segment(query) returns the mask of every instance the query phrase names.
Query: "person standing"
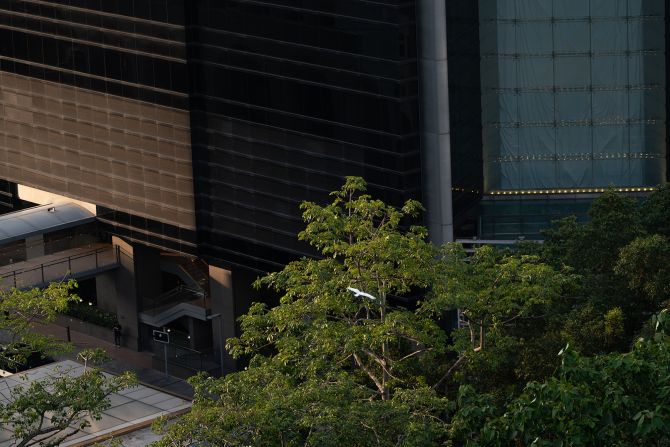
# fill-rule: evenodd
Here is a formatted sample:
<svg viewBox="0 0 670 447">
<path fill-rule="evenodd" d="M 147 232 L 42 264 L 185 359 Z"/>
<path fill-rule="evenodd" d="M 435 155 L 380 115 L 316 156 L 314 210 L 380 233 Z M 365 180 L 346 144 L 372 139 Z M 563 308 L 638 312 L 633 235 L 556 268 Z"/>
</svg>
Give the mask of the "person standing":
<svg viewBox="0 0 670 447">
<path fill-rule="evenodd" d="M 121 334 L 122 328 L 118 321 L 117 321 L 113 327 L 112 328 L 114 336 L 114 340 L 115 346 L 120 347 L 121 345 Z"/>
</svg>

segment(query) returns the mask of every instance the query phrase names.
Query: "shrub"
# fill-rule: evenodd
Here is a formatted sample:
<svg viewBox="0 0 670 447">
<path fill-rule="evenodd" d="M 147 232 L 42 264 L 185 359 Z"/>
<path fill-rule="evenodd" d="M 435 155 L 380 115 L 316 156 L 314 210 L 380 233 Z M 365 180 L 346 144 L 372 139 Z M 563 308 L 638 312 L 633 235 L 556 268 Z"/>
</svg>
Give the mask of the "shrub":
<svg viewBox="0 0 670 447">
<path fill-rule="evenodd" d="M 117 321 L 117 318 L 116 314 L 109 312 L 103 310 L 84 302 L 77 302 L 73 303 L 70 303 L 64 314 L 81 320 L 93 324 L 111 329 Z"/>
</svg>

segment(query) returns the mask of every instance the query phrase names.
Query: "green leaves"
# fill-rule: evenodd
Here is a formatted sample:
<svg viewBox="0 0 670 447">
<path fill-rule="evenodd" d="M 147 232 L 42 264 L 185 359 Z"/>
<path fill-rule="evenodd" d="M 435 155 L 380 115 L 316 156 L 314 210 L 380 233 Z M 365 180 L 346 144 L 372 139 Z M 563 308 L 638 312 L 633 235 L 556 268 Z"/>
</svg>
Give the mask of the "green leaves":
<svg viewBox="0 0 670 447">
<path fill-rule="evenodd" d="M 500 252 L 491 247 L 480 247 L 468 257 L 460 245 L 450 244 L 443 248 L 442 257 L 445 267 L 445 279 L 444 292 L 431 302 L 422 303 L 422 309 L 431 313 L 439 313 L 442 308 L 458 308 L 461 312 L 461 327 L 452 334 L 454 350 L 459 356 L 455 363 L 440 366 L 444 373 L 440 383 L 447 386 L 457 383 L 470 383 L 481 391 L 495 389 L 502 390 L 517 383 L 520 377 L 529 377 L 529 370 L 540 371 L 545 374 L 554 368 L 546 366 L 545 358 L 534 355 L 528 361 L 529 353 L 544 348 L 532 346 L 535 340 L 551 340 L 545 334 L 554 314 L 564 308 L 563 297 L 574 285 L 577 278 L 566 269 L 559 271 L 541 262 L 539 257 L 512 252 Z"/>
<path fill-rule="evenodd" d="M 88 368 L 81 375 L 70 375 L 67 370 L 58 371 L 54 374 L 30 383 L 26 386 L 17 386 L 12 389 L 9 403 L 0 405 L 0 423 L 12 430 L 18 446 L 30 445 L 57 446 L 91 424 L 88 419 L 99 420 L 103 411 L 110 406 L 109 395 L 136 384 L 137 380 L 134 375 L 127 373 L 117 376 L 106 376 L 101 370 Z"/>
<path fill-rule="evenodd" d="M 670 237 L 670 184 L 667 183 L 658 187 L 655 192 L 648 197 L 642 204 L 640 209 L 641 223 L 647 234 L 658 234 L 666 237 Z"/>
<path fill-rule="evenodd" d="M 576 446 L 609 445 L 643 446 L 652 445 L 670 445 L 669 401 L 663 390 L 667 389 L 670 360 L 668 346 L 649 341 L 626 354 L 613 354 L 591 358 L 581 357 L 569 349 L 563 352 L 564 362 L 558 378 L 553 378 L 542 384 L 530 382 L 522 395 L 509 406 L 507 412 L 501 418 L 490 423 L 486 430 L 496 428 L 500 433 L 498 439 L 528 444 L 537 438 L 539 445 L 567 445 Z M 495 442 L 489 445 L 502 445 Z"/>
<path fill-rule="evenodd" d="M 255 304 L 240 320 L 242 336 L 227 341 L 229 349 L 234 356 L 247 355 L 251 357 L 248 369 L 218 380 L 199 378 L 195 380 L 197 398 L 192 413 L 168 433 L 168 440 L 161 445 L 187 445 L 193 441 L 230 445 L 396 446 L 439 445 L 446 437 L 446 400 L 427 384 L 436 358 L 445 355 L 447 336 L 430 313 L 399 306 L 403 294 L 419 295 L 423 303 L 431 303 L 444 288 L 441 284 L 444 268 L 421 226 L 401 227 L 422 211 L 419 202 L 409 201 L 399 210 L 365 194 L 365 181 L 349 176 L 342 188 L 331 194 L 333 203 L 323 206 L 308 202 L 301 205 L 306 226 L 299 237 L 320 251 L 322 258 L 298 260 L 256 281 L 257 288 L 269 287 L 282 294 L 279 305 L 273 308 Z M 354 296 L 348 287 L 358 289 L 374 297 Z"/>
<path fill-rule="evenodd" d="M 670 298 L 670 265 L 668 261 L 670 257 L 670 243 L 665 236 L 654 234 L 649 236 L 638 237 L 620 251 L 619 258 L 614 269 L 615 273 L 625 278 L 628 282 L 628 286 L 633 290 L 638 290 L 642 292 L 657 304 Z"/>
<path fill-rule="evenodd" d="M 389 399 L 394 386 L 412 382 L 410 371 L 424 357 L 445 351 L 445 336 L 434 320 L 424 313 L 412 312 L 393 306 L 389 301 L 390 294 L 397 296 L 413 291 L 422 291 L 425 302 L 433 299 L 433 289 L 439 290 L 440 275 L 443 270 L 430 243 L 426 241 L 426 230 L 419 227 L 412 227 L 407 231 L 401 230 L 399 223 L 416 215 L 422 209 L 418 202 L 408 201 L 400 211 L 364 194 L 365 184 L 361 179 L 350 177 L 340 191 L 333 192 L 334 202 L 323 207 L 309 202 L 302 205 L 306 228 L 299 236 L 321 251 L 323 259 L 304 259 L 289 264 L 283 271 L 270 274 L 256 282 L 257 286 L 267 286 L 283 293 L 280 306 L 270 309 L 256 307 L 240 320 L 244 334 L 238 339 L 230 342 L 235 354 L 248 353 L 264 354 L 264 349 L 271 347 L 273 354 L 282 364 L 299 368 L 299 375 L 322 373 L 324 369 L 354 365 L 363 384 L 377 388 L 381 399 Z M 376 297 L 372 299 L 355 296 L 348 291 L 350 286 Z"/>
<path fill-rule="evenodd" d="M 27 385 L 14 387 L 11 392 L 11 398 L 8 403 L 0 405 L 0 424 L 11 428 L 17 446 L 38 445 L 48 447 L 61 445 L 64 441 L 90 425 L 89 419 L 100 419 L 102 411 L 110 407 L 108 396 L 137 383 L 136 377 L 128 373 L 110 377 L 90 365 L 106 358 L 106 354 L 101 349 L 89 349 L 81 352 L 78 357 L 85 362 L 84 372 L 79 375 L 69 375 L 69 371 L 62 370 Z M 31 354 L 52 355 L 65 351 L 68 347 L 55 338 L 42 335 L 34 331 L 33 326 L 54 319 L 57 314 L 66 310 L 69 303 L 80 301 L 79 297 L 71 291 L 78 287 L 74 280 L 51 283 L 47 288 L 22 291 L 15 288 L 0 294 L 0 328 L 8 331 L 12 338 L 2 353 L 2 361 L 10 366 L 24 362 Z"/>
<path fill-rule="evenodd" d="M 522 393 L 499 410 L 491 406 L 489 397 L 476 394 L 472 388 L 462 387 L 457 412 L 452 421 L 452 432 L 455 439 L 464 441 L 465 445 L 478 446 L 534 445 L 543 446 L 587 446 L 600 445 L 625 446 L 670 446 L 670 346 L 667 339 L 653 337 L 649 340 L 640 340 L 630 352 L 587 357 L 581 355 L 568 346 L 559 352 L 563 364 L 557 374 L 543 382 L 529 382 Z"/>
<path fill-rule="evenodd" d="M 71 280 L 54 283 L 43 289 L 36 288 L 24 291 L 14 288 L 8 291 L 0 292 L 0 328 L 8 331 L 11 336 L 10 342 L 5 345 L 5 349 L 0 355 L 0 360 L 8 369 L 17 364 L 21 364 L 33 353 L 39 353 L 45 356 L 61 353 L 68 348 L 57 339 L 39 334 L 32 329 L 34 325 L 40 324 L 44 321 L 52 321 L 58 313 L 63 312 L 70 302 L 75 302 L 81 299 L 75 294 L 70 292 L 78 287 L 76 281 Z"/>
<path fill-rule="evenodd" d="M 638 341 L 631 352 L 589 357 L 585 355 L 627 349 L 640 317 L 652 307 L 636 310 L 640 302 L 625 285 L 661 297 L 667 257 L 661 239 L 645 240 L 636 202 L 610 191 L 595 201 L 589 224 L 568 218 L 548 233 L 546 244 L 524 244 L 501 252 L 486 246 L 469 253 L 455 243 L 436 249 L 426 240 L 426 229 L 410 224 L 423 208 L 414 200 L 397 209 L 367 195 L 364 180 L 350 176 L 328 205 L 302 204 L 306 227 L 299 237 L 320 251 L 320 259 L 300 259 L 256 281 L 259 291 L 267 287 L 281 294 L 280 304 L 273 308 L 255 303 L 241 320 L 241 337 L 227 340 L 231 354 L 250 358 L 248 369 L 217 380 L 203 376 L 192 379 L 197 393 L 192 412 L 180 422 L 169 427 L 160 446 L 216 445 L 319 446 L 431 446 L 436 445 L 517 446 L 668 446 L 669 348 L 665 329 L 670 319 L 664 311 L 655 318 L 656 334 Z M 446 315 L 459 308 L 461 328 L 447 333 Z M 621 276 L 613 274 L 621 250 Z M 363 292 L 356 297 L 348 288 Z"/>
</svg>

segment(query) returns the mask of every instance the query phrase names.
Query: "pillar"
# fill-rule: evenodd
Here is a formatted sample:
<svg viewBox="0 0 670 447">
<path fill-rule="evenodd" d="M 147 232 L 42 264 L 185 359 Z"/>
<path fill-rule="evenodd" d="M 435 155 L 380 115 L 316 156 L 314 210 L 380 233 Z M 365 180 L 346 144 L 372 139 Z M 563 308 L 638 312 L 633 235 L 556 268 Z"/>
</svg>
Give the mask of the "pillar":
<svg viewBox="0 0 670 447">
<path fill-rule="evenodd" d="M 232 271 L 209 265 L 209 276 L 210 294 L 212 315 L 220 314 L 220 317 L 212 319 L 212 328 L 214 352 L 219 356 L 220 348 L 223 343 L 223 369 L 224 373 L 233 372 L 237 369 L 237 362 L 225 350 L 225 340 L 236 336 L 236 312 L 233 294 Z M 221 363 L 221 358 L 217 360 Z"/>
<path fill-rule="evenodd" d="M 449 112 L 446 19 L 446 7 L 444 1 L 428 0 L 417 0 L 417 15 L 419 35 L 420 81 L 420 96 L 421 140 L 423 172 L 423 202 L 427 209 L 426 220 L 431 240 L 437 244 L 453 241 L 453 220 L 452 195 L 450 117 Z"/>
</svg>

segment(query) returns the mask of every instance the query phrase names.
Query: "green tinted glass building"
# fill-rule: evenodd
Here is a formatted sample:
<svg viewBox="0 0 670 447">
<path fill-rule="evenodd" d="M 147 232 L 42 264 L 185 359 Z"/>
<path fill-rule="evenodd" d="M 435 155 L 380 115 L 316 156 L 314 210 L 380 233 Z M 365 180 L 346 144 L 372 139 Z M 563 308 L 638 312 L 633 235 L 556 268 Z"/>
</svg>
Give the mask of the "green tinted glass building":
<svg viewBox="0 0 670 447">
<path fill-rule="evenodd" d="M 474 153 L 481 143 L 482 178 L 480 183 L 482 199 L 476 213 L 478 235 L 487 238 L 513 238 L 522 235 L 534 237 L 555 218 L 574 213 L 583 214 L 596 193 L 610 186 L 629 193 L 644 193 L 666 180 L 667 112 L 667 63 L 666 48 L 667 8 L 664 0 L 480 0 L 476 2 L 455 1 L 447 10 L 447 25 L 449 29 L 450 97 L 451 115 L 479 106 L 480 121 L 471 127 L 468 149 L 451 149 Z M 464 132 L 463 127 L 455 130 L 457 118 L 451 118 L 453 132 Z M 470 79 L 477 79 L 480 83 L 475 87 Z M 479 104 L 473 106 L 476 95 L 480 98 Z M 463 89 L 472 93 L 464 99 Z M 455 75 L 454 70 L 466 71 Z"/>
<path fill-rule="evenodd" d="M 665 179 L 665 131 L 666 115 L 665 92 L 665 8 L 663 0 L 511 0 L 505 1 L 483 0 L 480 4 L 481 85 L 485 191 L 489 193 L 544 190 L 583 190 L 614 185 L 618 187 L 647 187 L 656 185 Z"/>
</svg>

